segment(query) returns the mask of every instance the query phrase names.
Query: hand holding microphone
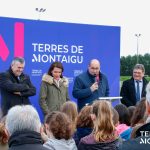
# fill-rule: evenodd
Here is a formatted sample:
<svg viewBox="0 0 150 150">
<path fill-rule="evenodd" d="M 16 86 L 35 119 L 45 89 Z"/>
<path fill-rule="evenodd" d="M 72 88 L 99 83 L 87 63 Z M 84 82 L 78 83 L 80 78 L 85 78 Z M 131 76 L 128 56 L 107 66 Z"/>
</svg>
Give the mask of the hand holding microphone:
<svg viewBox="0 0 150 150">
<path fill-rule="evenodd" d="M 90 88 L 92 92 L 95 92 L 93 91 L 98 90 L 99 77 L 100 76 L 95 76 L 95 81 L 93 85 L 92 83 L 92 86 Z"/>
<path fill-rule="evenodd" d="M 98 83 L 96 82 L 93 84 L 92 85 L 90 88 L 92 92 L 93 92 L 98 89 Z"/>
</svg>

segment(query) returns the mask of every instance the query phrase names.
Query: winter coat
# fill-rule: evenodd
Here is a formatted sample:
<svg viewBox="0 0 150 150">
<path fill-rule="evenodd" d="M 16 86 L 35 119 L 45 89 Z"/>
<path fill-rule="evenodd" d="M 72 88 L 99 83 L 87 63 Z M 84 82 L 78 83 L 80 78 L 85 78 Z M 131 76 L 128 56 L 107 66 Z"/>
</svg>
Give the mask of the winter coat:
<svg viewBox="0 0 150 150">
<path fill-rule="evenodd" d="M 117 131 L 120 136 L 123 140 L 127 140 L 130 139 L 131 134 L 132 130 L 132 128 L 131 127 L 126 125 L 127 124 L 119 124 L 116 128 Z"/>
<path fill-rule="evenodd" d="M 43 146 L 42 143 L 43 143 L 41 137 L 40 133 L 39 133 L 32 131 L 18 131 L 20 132 L 16 132 L 13 134 L 11 136 L 8 143 L 9 143 L 9 150 L 49 150 Z"/>
<path fill-rule="evenodd" d="M 76 131 L 77 132 L 75 132 L 73 137 L 75 141 L 77 146 L 78 146 L 80 139 L 92 133 L 93 129 L 89 127 L 78 127 Z"/>
<path fill-rule="evenodd" d="M 44 145 L 44 147 L 48 148 L 50 150 L 77 150 L 77 148 L 74 140 L 72 139 L 67 140 L 63 139 L 57 140 L 59 139 L 52 138 L 48 139 L 48 140 Z"/>
<path fill-rule="evenodd" d="M 9 70 L 3 73 L 0 73 L 0 82 L 1 100 L 1 104 L 3 116 L 5 116 L 10 108 L 16 105 L 29 104 L 30 104 L 29 98 L 27 98 L 36 94 L 36 89 L 32 84 L 30 80 L 29 76 L 23 73 L 19 76 L 20 80 L 14 75 L 11 69 L 9 69 Z M 13 93 L 16 92 L 20 92 L 21 95 L 15 94 Z"/>
<path fill-rule="evenodd" d="M 60 106 L 67 101 L 71 99 L 69 99 L 68 90 L 68 82 L 67 78 L 61 78 L 60 82 L 59 83 L 59 88 L 58 86 L 54 80 L 55 79 L 51 76 L 47 74 L 44 74 L 42 78 L 42 81 L 40 91 L 40 97 L 39 102 L 42 110 L 45 115 L 49 112 L 54 111 L 60 110 Z"/>
<path fill-rule="evenodd" d="M 104 142 L 96 142 L 94 138 L 93 134 L 91 134 L 81 139 L 80 144 L 79 142 L 78 150 L 117 150 L 121 141 L 119 137 L 116 139 L 109 140 Z"/>
<path fill-rule="evenodd" d="M 0 150 L 8 150 L 8 145 L 6 144 L 1 144 L 0 142 Z"/>
<path fill-rule="evenodd" d="M 100 81 L 98 83 L 98 90 L 95 90 L 93 93 L 90 88 L 95 82 L 95 76 L 91 75 L 88 70 L 87 72 L 85 72 L 76 77 L 74 83 L 73 90 L 72 95 L 73 93 L 74 98 L 78 99 L 78 106 L 79 110 L 87 104 L 93 103 L 92 102 L 100 97 L 105 97 L 109 96 L 109 88 L 108 81 L 106 76 L 100 72 L 99 77 Z"/>
</svg>

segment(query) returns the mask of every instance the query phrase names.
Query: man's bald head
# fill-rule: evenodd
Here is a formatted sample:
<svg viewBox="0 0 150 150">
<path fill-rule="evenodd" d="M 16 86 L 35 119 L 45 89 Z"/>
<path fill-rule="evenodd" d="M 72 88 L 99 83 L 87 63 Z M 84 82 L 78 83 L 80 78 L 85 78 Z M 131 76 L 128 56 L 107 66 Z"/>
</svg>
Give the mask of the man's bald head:
<svg viewBox="0 0 150 150">
<path fill-rule="evenodd" d="M 99 65 L 100 67 L 100 61 L 96 59 L 92 59 L 89 64 L 89 65 L 93 64 L 91 65 Z"/>
<path fill-rule="evenodd" d="M 89 73 L 92 75 L 97 76 L 99 74 L 100 70 L 100 64 L 99 60 L 96 59 L 92 59 L 89 64 L 88 69 Z"/>
</svg>

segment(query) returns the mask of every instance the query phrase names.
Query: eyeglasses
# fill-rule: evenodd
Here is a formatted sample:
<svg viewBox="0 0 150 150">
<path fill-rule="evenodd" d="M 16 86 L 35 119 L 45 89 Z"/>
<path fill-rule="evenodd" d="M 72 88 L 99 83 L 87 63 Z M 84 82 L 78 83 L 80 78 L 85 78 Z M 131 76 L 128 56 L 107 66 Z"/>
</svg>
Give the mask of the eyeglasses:
<svg viewBox="0 0 150 150">
<path fill-rule="evenodd" d="M 142 74 L 142 72 L 132 72 L 135 74 Z"/>
<path fill-rule="evenodd" d="M 99 70 L 100 68 L 89 67 L 91 68 L 89 69 L 95 70 Z"/>
</svg>

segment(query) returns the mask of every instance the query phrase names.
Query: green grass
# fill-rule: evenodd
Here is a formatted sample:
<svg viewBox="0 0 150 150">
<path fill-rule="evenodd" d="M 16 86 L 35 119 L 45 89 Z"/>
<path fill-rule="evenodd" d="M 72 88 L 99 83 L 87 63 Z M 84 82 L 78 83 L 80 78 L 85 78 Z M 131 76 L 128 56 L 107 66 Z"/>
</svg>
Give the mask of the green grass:
<svg viewBox="0 0 150 150">
<path fill-rule="evenodd" d="M 120 76 L 120 81 L 124 81 L 131 78 L 131 76 Z"/>
</svg>

